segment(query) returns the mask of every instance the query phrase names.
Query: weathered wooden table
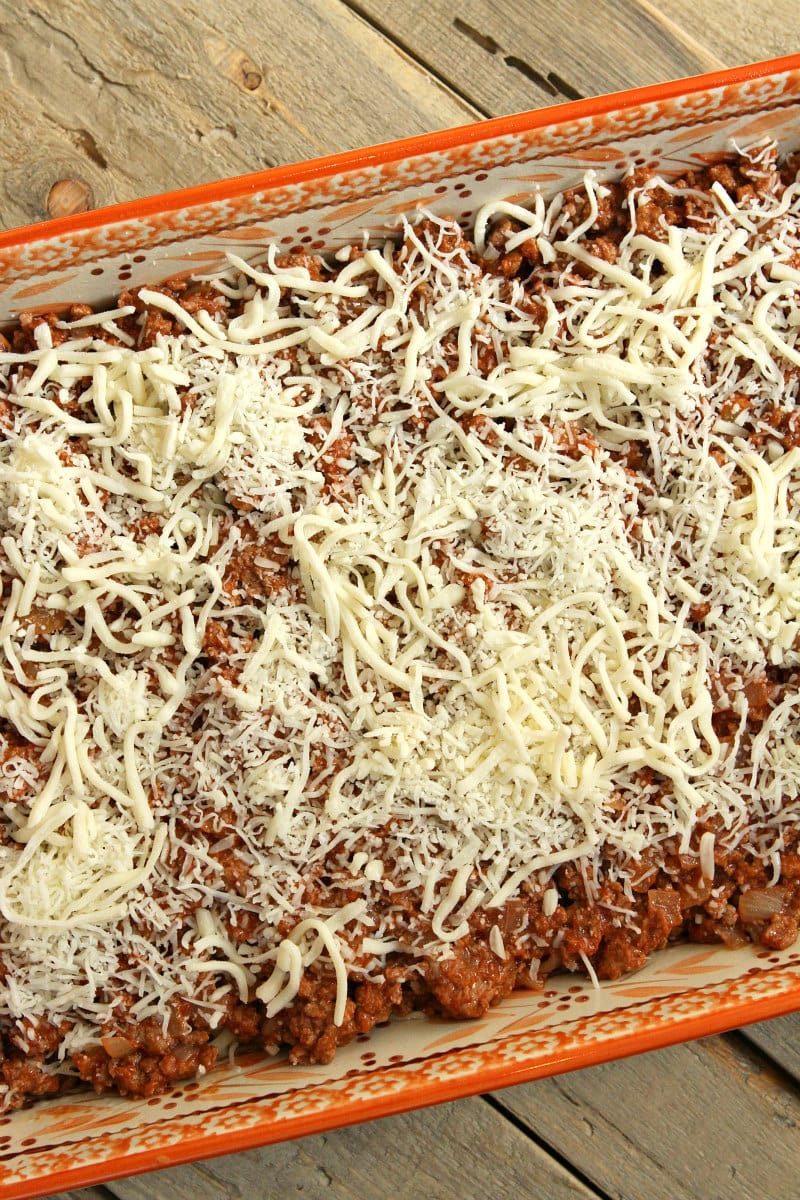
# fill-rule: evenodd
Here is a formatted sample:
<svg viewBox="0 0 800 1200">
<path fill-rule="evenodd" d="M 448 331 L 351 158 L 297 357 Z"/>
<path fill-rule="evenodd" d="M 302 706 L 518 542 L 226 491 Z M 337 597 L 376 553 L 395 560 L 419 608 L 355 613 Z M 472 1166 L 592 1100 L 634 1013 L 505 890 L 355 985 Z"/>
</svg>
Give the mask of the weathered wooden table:
<svg viewBox="0 0 800 1200">
<path fill-rule="evenodd" d="M 0 227 L 13 225 L 343 149 L 527 108 L 779 55 L 797 48 L 798 0 L 495 0 L 491 5 L 475 0 L 236 0 L 34 0 L 26 6 L 0 0 Z M 800 1014 L 731 1034 L 385 1121 L 83 1191 L 84 1200 L 238 1197 L 410 1198 L 603 1197 L 661 1200 L 797 1196 L 800 1183 Z"/>
</svg>

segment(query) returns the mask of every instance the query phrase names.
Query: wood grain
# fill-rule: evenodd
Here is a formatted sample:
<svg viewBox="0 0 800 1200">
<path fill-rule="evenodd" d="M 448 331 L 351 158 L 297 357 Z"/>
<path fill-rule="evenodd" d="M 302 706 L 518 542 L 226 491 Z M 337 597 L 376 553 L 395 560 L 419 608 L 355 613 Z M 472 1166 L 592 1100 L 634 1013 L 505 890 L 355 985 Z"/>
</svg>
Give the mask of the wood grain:
<svg viewBox="0 0 800 1200">
<path fill-rule="evenodd" d="M 588 4 L 564 3 L 552 4 L 539 0 L 498 0 L 490 6 L 479 0 L 417 0 L 401 5 L 387 6 L 380 0 L 353 0 L 356 9 L 404 46 L 418 61 L 487 114 L 497 115 L 586 95 L 617 90 L 715 68 L 721 62 L 704 47 L 690 46 L 663 22 L 632 0 L 605 0 Z"/>
<path fill-rule="evenodd" d="M 236 5 L 112 0 L 34 0 L 21 24 L 18 5 L 0 0 L 0 128 L 14 133 L 0 140 L 0 225 L 9 226 L 45 217 L 54 184 L 66 180 L 89 191 L 88 203 L 99 205 L 472 120 L 474 112 L 343 6 L 330 0 L 240 0 Z"/>
<path fill-rule="evenodd" d="M 497 115 L 570 99 L 647 84 L 786 53 L 786 31 L 797 27 L 796 0 L 755 0 L 732 7 L 725 0 L 697 3 L 692 0 L 599 0 L 553 4 L 546 0 L 497 0 L 489 6 L 481 0 L 419 0 L 391 6 L 380 0 L 352 0 L 351 6 L 406 49 L 417 61 L 486 114 Z"/>
<path fill-rule="evenodd" d="M 747 1027 L 742 1033 L 746 1040 L 762 1052 L 800 1083 L 800 1012 L 780 1019 L 761 1023 Z"/>
<path fill-rule="evenodd" d="M 671 0 L 667 3 L 655 3 L 651 0 L 636 0 L 640 5 L 652 11 L 656 20 L 670 23 L 672 27 L 711 50 L 728 66 L 781 56 L 796 51 L 799 12 L 796 0 L 753 0 L 733 5 L 727 0 Z"/>
<path fill-rule="evenodd" d="M 776 1071 L 739 1035 L 687 1044 L 498 1093 L 501 1104 L 609 1196 L 643 1200 L 729 1200 L 733 1197 L 779 1197 L 793 1194 L 787 1187 L 800 1171 L 800 1097 L 781 1072 Z"/>
</svg>

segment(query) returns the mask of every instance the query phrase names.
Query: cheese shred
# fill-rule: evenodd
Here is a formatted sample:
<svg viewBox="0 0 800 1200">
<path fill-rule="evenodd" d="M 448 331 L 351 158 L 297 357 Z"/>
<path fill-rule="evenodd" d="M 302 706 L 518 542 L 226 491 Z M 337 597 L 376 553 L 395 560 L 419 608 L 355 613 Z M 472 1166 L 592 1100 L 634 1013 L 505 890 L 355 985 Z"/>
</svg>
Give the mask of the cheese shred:
<svg viewBox="0 0 800 1200">
<path fill-rule="evenodd" d="M 513 943 L 499 912 L 517 897 L 539 895 L 548 920 L 560 904 L 554 875 L 569 865 L 631 897 L 636 862 L 644 853 L 696 853 L 704 879 L 745 835 L 766 858 L 782 823 L 797 819 L 800 717 L 790 692 L 748 725 L 770 670 L 792 679 L 800 664 L 800 446 L 780 437 L 797 404 L 800 187 L 781 187 L 763 166 L 765 186 L 740 200 L 718 185 L 705 196 L 706 216 L 682 227 L 636 227 L 648 196 L 631 193 L 632 229 L 606 254 L 596 229 L 610 189 L 590 175 L 580 218 L 567 199 L 489 205 L 477 215 L 472 248 L 456 224 L 428 215 L 404 225 L 400 240 L 342 254 L 339 266 L 269 253 L 255 265 L 236 258 L 195 306 L 170 287 L 141 290 L 137 303 L 35 332 L 32 349 L 0 352 L 1 779 L 0 895 L 3 1014 L 71 1021 L 68 1050 L 90 1043 L 126 996 L 142 1020 L 187 995 L 219 1022 L 233 1001 L 261 1001 L 270 1020 L 294 1004 L 307 970 L 333 983 L 333 1025 L 347 1022 L 348 981 L 382 981 L 390 955 L 447 960 L 486 910 L 494 959 L 506 963 Z M 493 267 L 499 257 L 524 254 L 538 285 Z"/>
</svg>

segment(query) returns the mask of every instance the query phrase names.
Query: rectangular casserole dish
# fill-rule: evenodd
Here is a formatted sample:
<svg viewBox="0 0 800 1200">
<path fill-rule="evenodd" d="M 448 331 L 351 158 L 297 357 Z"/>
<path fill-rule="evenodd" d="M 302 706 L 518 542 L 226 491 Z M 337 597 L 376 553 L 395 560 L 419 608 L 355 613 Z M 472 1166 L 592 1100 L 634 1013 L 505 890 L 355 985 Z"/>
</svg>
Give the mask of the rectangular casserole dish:
<svg viewBox="0 0 800 1200">
<path fill-rule="evenodd" d="M 773 137 L 785 152 L 800 149 L 800 56 L 501 119 L 209 185 L 0 235 L 0 328 L 22 310 L 47 311 L 76 301 L 109 302 L 121 288 L 224 266 L 227 249 L 247 257 L 268 241 L 291 251 L 333 249 L 359 238 L 364 229 L 382 237 L 396 228 L 400 215 L 423 206 L 468 224 L 475 210 L 492 196 L 523 202 L 537 185 L 546 193 L 576 184 L 589 167 L 603 180 L 629 166 L 658 163 L 666 173 L 714 162 L 730 146 Z M 250 1055 L 150 1101 L 84 1094 L 52 1100 L 0 1118 L 0 1200 L 39 1195 L 287 1139 L 621 1057 L 800 1008 L 800 946 L 781 952 L 685 945 L 659 953 L 643 971 L 598 988 L 572 975 L 549 980 L 545 991 L 516 994 L 484 1019 L 466 1024 L 418 1019 L 395 1024 L 341 1049 L 331 1066 L 291 1067 L 282 1060 Z"/>
</svg>

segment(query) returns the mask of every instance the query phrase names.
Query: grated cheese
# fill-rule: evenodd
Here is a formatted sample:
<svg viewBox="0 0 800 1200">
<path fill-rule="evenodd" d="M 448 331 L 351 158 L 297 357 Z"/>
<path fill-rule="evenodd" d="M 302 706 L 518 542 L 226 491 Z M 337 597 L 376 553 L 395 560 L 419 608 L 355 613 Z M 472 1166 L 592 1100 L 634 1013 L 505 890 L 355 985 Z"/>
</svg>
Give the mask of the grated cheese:
<svg viewBox="0 0 800 1200">
<path fill-rule="evenodd" d="M 336 979 L 335 1024 L 345 1021 L 348 978 L 379 979 L 390 953 L 448 956 L 479 909 L 498 910 L 525 887 L 542 889 L 545 916 L 557 909 L 556 867 L 574 862 L 630 887 L 631 865 L 644 850 L 676 842 L 686 852 L 701 821 L 700 866 L 713 879 L 715 850 L 767 834 L 796 815 L 800 770 L 796 700 L 781 701 L 748 743 L 746 692 L 729 695 L 739 731 L 727 742 L 715 730 L 721 677 L 800 665 L 800 450 L 753 437 L 772 409 L 797 403 L 798 185 L 738 202 L 716 186 L 714 227 L 670 228 L 663 242 L 632 229 L 609 264 L 586 241 L 605 189 L 587 178 L 588 217 L 576 226 L 560 202 L 489 206 L 476 217 L 475 244 L 490 258 L 488 233 L 498 215 L 521 222 L 506 249 L 537 242 L 545 285 L 532 308 L 522 282 L 486 272 L 466 251 L 457 226 L 436 219 L 404 228 L 404 254 L 391 243 L 358 252 L 330 278 L 268 256 L 257 267 L 235 257 L 219 288 L 236 315 L 189 314 L 172 295 L 145 289 L 140 299 L 177 323 L 143 350 L 125 332 L 130 306 L 60 326 L 69 337 L 57 346 L 43 324 L 34 351 L 0 353 L 0 377 L 10 416 L 0 447 L 2 586 L 0 717 L 30 752 L 2 733 L 0 893 L 3 1014 L 74 1021 L 65 1048 L 92 1042 L 124 992 L 138 1018 L 160 1014 L 186 990 L 219 1019 L 229 996 L 261 1000 L 272 1018 L 294 1001 L 306 969 L 324 959 Z M 402 931 L 390 897 L 412 891 L 425 920 Z M 637 446 L 652 465 L 647 478 L 627 465 Z M 721 415 L 732 396 L 747 398 L 740 421 Z M 509 953 L 496 923 L 488 942 L 499 960 Z M 247 916 L 256 932 L 237 940 L 230 929 Z M 85 332 L 97 324 L 118 338 L 115 346 Z"/>
</svg>

